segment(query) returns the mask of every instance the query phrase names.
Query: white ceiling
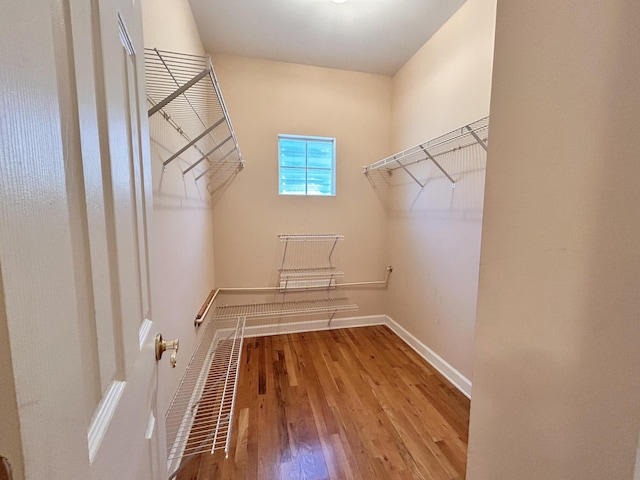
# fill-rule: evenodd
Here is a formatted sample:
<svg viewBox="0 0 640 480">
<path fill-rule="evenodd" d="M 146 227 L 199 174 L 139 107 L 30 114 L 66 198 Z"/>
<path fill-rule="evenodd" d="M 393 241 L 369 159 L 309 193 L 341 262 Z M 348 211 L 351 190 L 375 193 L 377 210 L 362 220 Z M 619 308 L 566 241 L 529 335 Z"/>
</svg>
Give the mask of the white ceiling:
<svg viewBox="0 0 640 480">
<path fill-rule="evenodd" d="M 454 14 L 466 0 L 349 0 L 343 4 L 335 4 L 328 0 L 190 0 L 191 5 L 202 40 L 207 51 L 296 63 L 308 64 L 341 69 L 392 75 Z"/>
</svg>

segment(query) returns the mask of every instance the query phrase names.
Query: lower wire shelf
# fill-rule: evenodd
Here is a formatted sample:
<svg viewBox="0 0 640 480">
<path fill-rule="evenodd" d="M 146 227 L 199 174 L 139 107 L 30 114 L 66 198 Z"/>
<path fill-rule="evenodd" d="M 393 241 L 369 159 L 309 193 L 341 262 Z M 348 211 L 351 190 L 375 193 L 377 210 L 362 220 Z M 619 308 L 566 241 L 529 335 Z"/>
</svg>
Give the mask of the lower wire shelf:
<svg viewBox="0 0 640 480">
<path fill-rule="evenodd" d="M 215 317 L 221 319 L 233 318 L 240 315 L 249 318 L 263 318 L 288 317 L 308 315 L 327 314 L 333 315 L 338 312 L 351 311 L 359 309 L 357 305 L 348 303 L 348 298 L 344 297 L 338 298 L 328 298 L 320 299 L 287 301 L 238 305 L 227 305 L 216 307 L 215 313 Z"/>
<path fill-rule="evenodd" d="M 195 455 L 223 450 L 228 458 L 240 362 L 247 318 L 272 318 L 327 314 L 330 322 L 337 313 L 359 309 L 357 305 L 349 303 L 346 297 L 334 298 L 312 299 L 238 305 L 228 305 L 216 307 L 207 323 L 166 414 L 169 480 L 173 480 Z"/>
<path fill-rule="evenodd" d="M 166 421 L 169 469 L 171 473 L 170 479 L 174 478 L 191 457 L 206 452 L 212 453 L 223 448 L 227 457 L 229 449 L 237 384 L 246 320 L 246 316 L 238 316 L 231 319 L 219 322 L 212 319 L 207 325 L 194 354 L 184 374 L 166 415 Z"/>
</svg>

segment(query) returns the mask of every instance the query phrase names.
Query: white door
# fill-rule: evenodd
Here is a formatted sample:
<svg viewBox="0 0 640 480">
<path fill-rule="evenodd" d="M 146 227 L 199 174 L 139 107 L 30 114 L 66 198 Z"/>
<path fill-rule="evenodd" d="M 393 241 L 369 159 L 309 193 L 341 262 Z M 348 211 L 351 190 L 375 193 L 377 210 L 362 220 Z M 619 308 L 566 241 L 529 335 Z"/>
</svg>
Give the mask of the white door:
<svg viewBox="0 0 640 480">
<path fill-rule="evenodd" d="M 6 321 L 10 344 L 19 429 L 14 440 L 21 443 L 26 479 L 107 479 L 111 480 L 167 478 L 163 416 L 157 409 L 157 368 L 170 368 L 166 357 L 156 364 L 153 340 L 158 330 L 151 313 L 147 227 L 151 202 L 150 176 L 143 78 L 141 15 L 137 0 L 11 0 L 0 19 L 0 131 L 1 137 L 0 186 L 0 321 Z"/>
</svg>

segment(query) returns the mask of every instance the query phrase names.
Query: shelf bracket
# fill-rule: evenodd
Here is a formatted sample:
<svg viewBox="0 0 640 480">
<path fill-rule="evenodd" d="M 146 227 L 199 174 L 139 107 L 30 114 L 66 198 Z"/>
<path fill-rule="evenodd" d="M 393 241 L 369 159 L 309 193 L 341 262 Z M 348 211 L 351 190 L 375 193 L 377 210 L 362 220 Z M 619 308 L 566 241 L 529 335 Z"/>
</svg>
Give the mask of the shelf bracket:
<svg viewBox="0 0 640 480">
<path fill-rule="evenodd" d="M 467 129 L 476 140 L 481 147 L 486 151 L 488 151 L 488 148 L 485 142 L 478 136 L 476 132 L 467 125 L 465 128 Z"/>
<path fill-rule="evenodd" d="M 339 238 L 337 235 L 336 237 L 329 253 L 328 257 L 328 261 L 330 266 L 333 267 L 332 260 L 332 256 L 337 244 Z"/>
<path fill-rule="evenodd" d="M 230 140 L 232 139 L 232 135 L 227 136 L 222 142 L 205 154 L 199 159 L 191 165 L 184 171 L 183 170 L 183 175 L 184 175 L 194 168 L 204 160 L 210 155 L 212 154 Z"/>
<path fill-rule="evenodd" d="M 331 317 L 330 317 L 328 322 L 328 326 L 330 326 L 332 321 L 334 318 L 337 312 L 337 310 L 334 310 L 332 313 Z"/>
<path fill-rule="evenodd" d="M 149 109 L 148 116 L 151 117 L 155 113 L 163 108 L 177 97 L 182 94 L 209 74 L 209 70 L 205 69 L 195 76 L 189 81 L 182 86 L 177 89 L 171 94 L 164 99 L 159 102 Z"/>
<path fill-rule="evenodd" d="M 191 141 L 184 146 L 177 152 L 173 154 L 173 155 L 163 162 L 163 166 L 167 166 L 171 162 L 178 157 L 197 142 L 225 121 L 225 117 L 224 116 L 221 118 Z"/>
<path fill-rule="evenodd" d="M 195 177 L 196 182 L 198 180 L 205 175 L 213 168 L 217 166 L 222 166 L 222 164 L 226 163 L 225 160 L 229 155 L 235 151 L 236 151 L 236 147 L 235 147 L 222 157 L 219 161 L 212 165 L 204 171 L 199 175 Z"/>
<path fill-rule="evenodd" d="M 423 184 L 405 167 L 406 166 L 399 161 L 400 160 L 395 159 L 395 160 L 406 173 L 422 188 L 424 188 L 426 184 L 427 183 Z"/>
<path fill-rule="evenodd" d="M 280 267 L 281 271 L 284 268 L 287 252 L 289 241 L 288 236 L 286 239 L 285 237 L 285 242 L 284 249 L 283 253 L 282 260 Z"/>
<path fill-rule="evenodd" d="M 423 145 L 420 145 L 420 149 L 424 152 L 428 159 L 432 161 L 441 172 L 450 180 L 452 184 L 452 188 L 455 188 L 456 184 L 456 182 L 444 169 L 435 159 L 428 151 Z"/>
</svg>

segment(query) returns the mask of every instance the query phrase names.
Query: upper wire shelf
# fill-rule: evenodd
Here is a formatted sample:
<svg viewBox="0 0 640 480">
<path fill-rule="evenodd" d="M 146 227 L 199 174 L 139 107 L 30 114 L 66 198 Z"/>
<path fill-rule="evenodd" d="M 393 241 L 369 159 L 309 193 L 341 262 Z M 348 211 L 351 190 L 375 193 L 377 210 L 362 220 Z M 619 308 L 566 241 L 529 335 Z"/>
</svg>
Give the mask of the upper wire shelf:
<svg viewBox="0 0 640 480">
<path fill-rule="evenodd" d="M 408 167 L 424 161 L 431 161 L 451 182 L 453 189 L 456 185 L 456 181 L 435 158 L 478 144 L 486 151 L 488 147 L 488 140 L 489 116 L 459 128 L 450 132 L 402 151 L 364 167 L 362 172 L 366 175 L 373 171 L 381 169 L 390 173 L 398 169 L 402 169 L 423 189 L 426 183 L 420 181 Z"/>
<path fill-rule="evenodd" d="M 163 160 L 163 168 L 179 158 L 183 159 L 186 166 L 182 170 L 183 176 L 192 171 L 195 181 L 208 177 L 208 188 L 211 194 L 243 168 L 245 164 L 211 61 L 209 57 L 146 48 L 145 53 L 147 99 L 150 106 L 148 113 L 150 118 L 158 112 L 184 139 L 183 145 Z"/>
</svg>

